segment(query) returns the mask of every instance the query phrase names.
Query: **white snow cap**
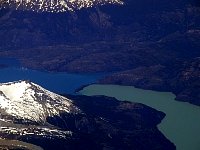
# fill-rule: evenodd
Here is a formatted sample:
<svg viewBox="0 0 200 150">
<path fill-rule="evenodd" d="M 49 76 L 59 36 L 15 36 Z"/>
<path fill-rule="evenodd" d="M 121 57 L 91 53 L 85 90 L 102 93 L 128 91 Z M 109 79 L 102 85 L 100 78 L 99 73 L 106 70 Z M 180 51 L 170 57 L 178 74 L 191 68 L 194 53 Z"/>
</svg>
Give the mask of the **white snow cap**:
<svg viewBox="0 0 200 150">
<path fill-rule="evenodd" d="M 78 10 L 82 8 L 86 8 L 95 6 L 99 5 L 112 4 L 122 4 L 124 3 L 120 0 L 1 0 L 0 3 L 0 7 L 7 8 L 5 7 L 10 7 L 18 9 L 26 10 L 30 10 L 40 12 L 61 12 Z"/>
<path fill-rule="evenodd" d="M 1 112 L 4 112 L 9 115 L 22 119 L 26 119 L 38 122 L 44 122 L 48 116 L 51 116 L 58 115 L 62 112 L 69 113 L 79 113 L 80 111 L 77 107 L 73 105 L 71 100 L 59 95 L 49 91 L 45 89 L 40 86 L 29 81 L 16 81 L 18 82 L 14 82 L 4 83 L 0 84 L 0 108 Z"/>
</svg>

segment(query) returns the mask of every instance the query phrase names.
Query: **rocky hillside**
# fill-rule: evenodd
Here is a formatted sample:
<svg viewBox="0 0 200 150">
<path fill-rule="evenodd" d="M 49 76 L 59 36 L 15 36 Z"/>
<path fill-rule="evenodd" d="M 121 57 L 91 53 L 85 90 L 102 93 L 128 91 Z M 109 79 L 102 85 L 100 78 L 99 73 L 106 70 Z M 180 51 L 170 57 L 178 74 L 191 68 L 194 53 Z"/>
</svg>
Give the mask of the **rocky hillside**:
<svg viewBox="0 0 200 150">
<path fill-rule="evenodd" d="M 160 65 L 156 65 L 148 67 L 138 67 L 134 69 L 115 73 L 100 80 L 99 83 L 106 84 L 110 84 L 131 85 L 139 88 L 148 89 L 149 89 L 161 91 L 171 91 L 176 94 L 176 99 L 182 101 L 186 101 L 196 105 L 200 105 L 200 97 L 199 93 L 200 89 L 200 58 L 196 58 L 192 60 L 188 62 L 188 61 L 181 62 L 181 64 L 178 64 L 178 63 L 168 67 Z"/>
<path fill-rule="evenodd" d="M 110 150 L 115 149 L 130 149 L 145 150 L 143 149 L 153 150 L 157 149 L 164 150 L 175 150 L 175 146 L 157 129 L 157 126 L 165 116 L 165 114 L 156 110 L 141 104 L 128 102 L 121 102 L 113 98 L 106 97 L 68 96 L 68 98 L 56 94 L 44 89 L 38 85 L 27 81 L 19 81 L 2 84 L 0 86 L 0 90 L 1 94 L 0 99 L 2 101 L 0 107 L 0 138 L 5 139 L 0 141 L 0 149 L 47 150 L 53 150 L 57 149 L 62 150 L 73 149 L 80 150 L 84 149 L 91 150 L 102 150 L 106 149 Z"/>
<path fill-rule="evenodd" d="M 0 45 L 3 49 L 8 48 L 15 49 L 43 45 L 53 45 L 61 43 L 67 44 L 82 42 L 88 42 L 100 40 L 135 41 L 139 40 L 142 42 L 159 40 L 173 33 L 179 33 L 182 35 L 188 31 L 192 30 L 197 33 L 199 29 L 199 9 L 198 5 L 191 1 L 185 0 L 177 0 L 173 2 L 166 0 L 161 1 L 157 0 L 146 1 L 146 0 L 128 0 L 124 1 L 124 5 L 107 5 L 99 7 L 95 7 L 86 9 L 81 9 L 80 11 L 60 13 L 37 13 L 29 11 L 15 11 L 12 9 L 0 9 L 0 26 L 1 28 L 0 33 L 1 41 Z"/>
</svg>

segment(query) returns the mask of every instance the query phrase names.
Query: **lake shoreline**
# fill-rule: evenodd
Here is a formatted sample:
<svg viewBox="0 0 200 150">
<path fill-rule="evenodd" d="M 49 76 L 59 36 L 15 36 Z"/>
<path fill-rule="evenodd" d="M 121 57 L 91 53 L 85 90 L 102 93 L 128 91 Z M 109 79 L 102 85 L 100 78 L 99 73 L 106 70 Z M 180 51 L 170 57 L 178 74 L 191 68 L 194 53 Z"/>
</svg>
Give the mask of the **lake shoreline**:
<svg viewBox="0 0 200 150">
<path fill-rule="evenodd" d="M 200 123 L 198 119 L 200 115 L 200 111 L 199 106 L 196 106 L 189 103 L 177 101 L 175 99 L 175 95 L 169 92 L 159 92 L 150 90 L 146 90 L 135 88 L 131 86 L 109 85 L 94 84 L 84 88 L 83 90 L 78 93 L 89 96 L 98 95 L 103 95 L 117 98 L 119 100 L 124 100 L 131 101 L 144 104 L 157 110 L 164 112 L 166 116 L 158 126 L 159 130 L 172 142 L 177 146 L 177 150 L 199 150 L 200 144 L 200 133 L 196 132 L 200 130 Z"/>
<path fill-rule="evenodd" d="M 82 84 L 73 91 L 70 91 L 75 93 L 77 92 L 86 86 L 92 84 L 111 84 L 127 86 L 132 86 L 138 88 L 140 88 L 146 90 L 151 90 L 165 92 L 171 92 L 176 95 L 176 96 L 175 100 L 180 101 L 187 102 L 194 105 L 200 106 L 200 103 L 198 103 L 198 99 L 195 100 L 188 95 L 187 92 L 185 93 L 180 94 L 180 93 L 170 87 L 163 85 L 165 84 L 160 84 L 155 87 L 154 87 L 153 83 L 152 85 L 147 83 L 145 83 L 145 78 L 138 83 L 132 82 L 133 78 L 128 78 L 126 79 L 128 82 L 123 81 L 123 79 L 127 77 L 125 77 L 121 80 L 120 78 L 115 81 L 116 80 L 114 79 L 119 77 L 114 75 L 118 75 L 118 72 L 111 72 L 85 73 L 86 72 L 80 73 L 79 71 L 79 73 L 71 71 L 67 71 L 69 72 L 55 70 L 43 69 L 36 67 L 35 69 L 31 67 L 24 67 L 24 66 L 20 59 L 8 57 L 1 57 L 0 64 L 3 64 L 3 68 L 0 66 L 0 70 L 5 69 L 11 67 L 24 69 L 22 70 L 29 70 L 37 72 L 41 72 L 45 74 L 66 74 L 66 73 L 73 76 L 74 75 L 85 75 L 83 76 L 97 75 L 102 76 L 95 80 L 95 81 L 84 84 Z M 198 94 L 194 92 L 193 96 Z M 140 82 L 144 82 L 141 86 L 140 83 Z M 61 94 L 65 93 L 66 92 L 62 91 Z M 122 71 L 122 75 L 123 77 L 123 73 Z M 6 64 L 6 68 L 5 66 Z"/>
</svg>

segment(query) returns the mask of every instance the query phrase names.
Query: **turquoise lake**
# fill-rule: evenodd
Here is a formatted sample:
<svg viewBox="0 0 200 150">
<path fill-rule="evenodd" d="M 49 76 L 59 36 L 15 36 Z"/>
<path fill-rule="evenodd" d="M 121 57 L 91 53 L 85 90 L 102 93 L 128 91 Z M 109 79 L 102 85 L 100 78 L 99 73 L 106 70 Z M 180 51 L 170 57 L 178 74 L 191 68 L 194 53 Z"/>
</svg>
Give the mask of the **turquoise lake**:
<svg viewBox="0 0 200 150">
<path fill-rule="evenodd" d="M 99 85 L 95 84 L 86 87 L 78 93 L 81 94 L 90 96 L 95 95 L 102 95 L 114 97 L 120 100 L 125 100 L 135 102 L 142 103 L 165 113 L 167 115 L 158 126 L 159 130 L 172 142 L 176 145 L 177 150 L 200 150 L 200 107 L 184 102 L 175 101 L 175 94 L 168 92 L 158 92 L 149 90 L 145 90 L 136 88 L 130 86 L 108 85 Z"/>
</svg>

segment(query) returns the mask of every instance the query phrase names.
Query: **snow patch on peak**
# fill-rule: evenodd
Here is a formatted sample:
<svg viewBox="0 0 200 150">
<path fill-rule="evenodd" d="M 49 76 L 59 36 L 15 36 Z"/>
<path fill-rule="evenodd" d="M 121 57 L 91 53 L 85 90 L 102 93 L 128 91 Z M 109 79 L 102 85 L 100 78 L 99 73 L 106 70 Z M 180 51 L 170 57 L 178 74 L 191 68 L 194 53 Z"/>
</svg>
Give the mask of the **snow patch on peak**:
<svg viewBox="0 0 200 150">
<path fill-rule="evenodd" d="M 29 10 L 39 12 L 48 12 L 55 13 L 62 12 L 79 10 L 83 8 L 87 8 L 101 5 L 112 4 L 117 4 L 122 5 L 123 3 L 123 1 L 119 0 L 1 0 L 0 3 L 0 8 L 5 8 L 9 7 L 17 9 L 25 10 Z"/>
<path fill-rule="evenodd" d="M 12 101 L 16 101 L 14 100 L 18 99 L 23 96 L 25 91 L 26 91 L 31 94 L 28 96 L 30 96 L 34 95 L 34 91 L 32 91 L 29 89 L 31 86 L 30 84 L 25 81 L 19 81 L 21 82 L 17 82 L 2 84 L 0 86 L 0 91 L 1 91 Z"/>
<path fill-rule="evenodd" d="M 0 110 L 1 110 L 7 114 L 21 119 L 26 119 L 37 122 L 45 122 L 47 117 L 50 116 L 58 115 L 63 112 L 68 113 L 79 113 L 80 111 L 77 107 L 72 104 L 72 101 L 62 96 L 56 94 L 45 89 L 40 86 L 29 81 L 16 81 L 18 82 L 14 82 L 4 83 L 0 84 Z"/>
</svg>

